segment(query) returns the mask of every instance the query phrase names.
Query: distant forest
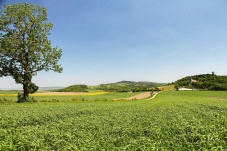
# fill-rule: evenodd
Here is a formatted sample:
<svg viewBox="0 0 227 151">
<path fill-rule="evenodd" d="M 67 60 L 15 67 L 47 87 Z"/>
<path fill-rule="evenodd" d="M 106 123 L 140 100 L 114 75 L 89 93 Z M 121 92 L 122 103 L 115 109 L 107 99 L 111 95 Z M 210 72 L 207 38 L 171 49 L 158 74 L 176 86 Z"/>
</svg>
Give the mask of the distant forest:
<svg viewBox="0 0 227 151">
<path fill-rule="evenodd" d="M 211 74 L 205 74 L 190 76 L 185 77 L 173 83 L 174 85 L 175 83 L 175 87 L 183 87 L 199 89 L 208 90 L 222 90 L 226 91 L 227 89 L 227 76 L 218 76 L 213 73 Z"/>
<path fill-rule="evenodd" d="M 95 89 L 104 90 L 104 91 L 119 92 L 132 92 L 149 91 L 159 91 L 159 86 L 164 85 L 160 83 L 146 82 L 141 82 L 125 81 L 119 81 L 121 82 L 106 84 L 100 84 L 100 85 L 95 87 Z"/>
<path fill-rule="evenodd" d="M 73 85 L 62 89 L 54 90 L 54 92 L 89 92 L 87 91 L 88 87 L 87 85 L 80 84 L 82 85 Z"/>
</svg>

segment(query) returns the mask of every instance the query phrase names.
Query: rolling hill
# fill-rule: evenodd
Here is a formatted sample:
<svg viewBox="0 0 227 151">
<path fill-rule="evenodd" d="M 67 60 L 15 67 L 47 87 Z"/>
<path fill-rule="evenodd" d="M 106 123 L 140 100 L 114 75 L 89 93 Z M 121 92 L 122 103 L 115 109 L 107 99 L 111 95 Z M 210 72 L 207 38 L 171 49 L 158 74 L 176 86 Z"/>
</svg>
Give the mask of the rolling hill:
<svg viewBox="0 0 227 151">
<path fill-rule="evenodd" d="M 102 90 L 116 92 L 136 92 L 145 91 L 158 90 L 157 86 L 158 87 L 165 84 L 161 83 L 147 82 L 142 82 L 126 81 L 120 81 L 120 82 L 105 84 L 101 84 L 97 86 L 93 87 L 93 89 L 97 89 Z"/>
<path fill-rule="evenodd" d="M 226 91 L 227 89 L 227 76 L 223 75 L 225 76 L 215 75 L 214 73 L 212 74 L 203 74 L 191 76 L 188 76 L 178 80 L 175 82 L 173 83 L 176 85 L 180 87 L 194 88 L 198 89 L 209 90 L 222 90 Z"/>
<path fill-rule="evenodd" d="M 55 92 L 89 92 L 87 91 L 88 87 L 89 86 L 85 85 L 80 84 L 82 85 L 74 85 L 61 89 L 55 90 Z"/>
</svg>

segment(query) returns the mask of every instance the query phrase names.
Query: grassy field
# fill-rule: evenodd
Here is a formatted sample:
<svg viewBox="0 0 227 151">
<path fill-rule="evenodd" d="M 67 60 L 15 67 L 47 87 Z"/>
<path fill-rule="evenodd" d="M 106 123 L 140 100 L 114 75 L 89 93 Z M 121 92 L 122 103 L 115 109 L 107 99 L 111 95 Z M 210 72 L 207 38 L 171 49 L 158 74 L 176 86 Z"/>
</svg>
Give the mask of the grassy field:
<svg viewBox="0 0 227 151">
<path fill-rule="evenodd" d="M 166 91 L 159 94 L 155 99 L 151 100 L 123 101 L 106 101 L 72 102 L 74 101 L 62 102 L 44 102 L 0 105 L 0 150 L 227 150 L 227 92 L 191 91 L 184 92 L 182 91 Z M 109 100 L 118 94 L 111 93 L 105 95 L 109 96 Z"/>
<path fill-rule="evenodd" d="M 165 85 L 167 86 L 162 86 L 158 87 L 160 90 L 165 91 L 170 91 L 175 90 L 174 85 Z"/>
<path fill-rule="evenodd" d="M 75 95 L 60 95 L 56 96 L 56 95 L 50 93 L 50 96 L 48 93 L 42 92 L 37 93 L 29 95 L 32 97 L 36 100 L 39 101 L 51 101 L 55 100 L 60 101 L 81 100 L 93 101 L 96 100 L 111 100 L 121 98 L 125 98 L 137 95 L 138 94 L 142 93 L 143 92 L 127 93 L 128 92 L 124 93 L 106 92 L 94 90 L 90 90 L 89 93 L 79 94 L 75 93 Z M 17 100 L 17 96 L 18 92 L 16 91 L 0 91 L 0 99 L 3 99 L 12 100 L 12 102 L 16 102 Z"/>
</svg>

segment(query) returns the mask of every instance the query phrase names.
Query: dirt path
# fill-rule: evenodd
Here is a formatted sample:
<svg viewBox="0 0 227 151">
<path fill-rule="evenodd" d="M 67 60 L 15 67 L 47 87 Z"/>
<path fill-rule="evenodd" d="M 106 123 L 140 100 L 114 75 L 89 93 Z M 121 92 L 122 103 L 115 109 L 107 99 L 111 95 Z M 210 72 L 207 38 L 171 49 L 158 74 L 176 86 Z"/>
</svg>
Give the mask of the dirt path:
<svg viewBox="0 0 227 151">
<path fill-rule="evenodd" d="M 146 99 L 150 99 L 151 97 L 151 92 L 147 92 L 139 94 L 138 95 L 127 98 L 123 98 L 115 99 L 113 100 L 137 100 Z M 154 96 L 156 96 L 158 92 L 154 92 L 153 95 Z"/>
<path fill-rule="evenodd" d="M 150 100 L 154 98 L 160 93 L 162 92 L 160 91 L 161 92 L 157 92 L 153 93 L 153 96 L 145 100 Z"/>
</svg>

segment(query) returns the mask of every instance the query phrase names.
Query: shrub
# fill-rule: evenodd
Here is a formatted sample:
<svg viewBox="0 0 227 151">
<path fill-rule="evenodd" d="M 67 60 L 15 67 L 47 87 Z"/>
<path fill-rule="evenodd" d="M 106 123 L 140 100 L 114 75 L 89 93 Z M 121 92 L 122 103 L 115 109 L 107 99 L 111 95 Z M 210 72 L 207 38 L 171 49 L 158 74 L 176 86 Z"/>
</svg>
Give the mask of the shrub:
<svg viewBox="0 0 227 151">
<path fill-rule="evenodd" d="M 23 97 L 23 93 L 18 93 L 17 97 L 18 99 L 17 103 L 28 102 L 36 102 L 38 101 L 33 98 L 34 97 L 29 97 L 25 99 Z"/>
</svg>

